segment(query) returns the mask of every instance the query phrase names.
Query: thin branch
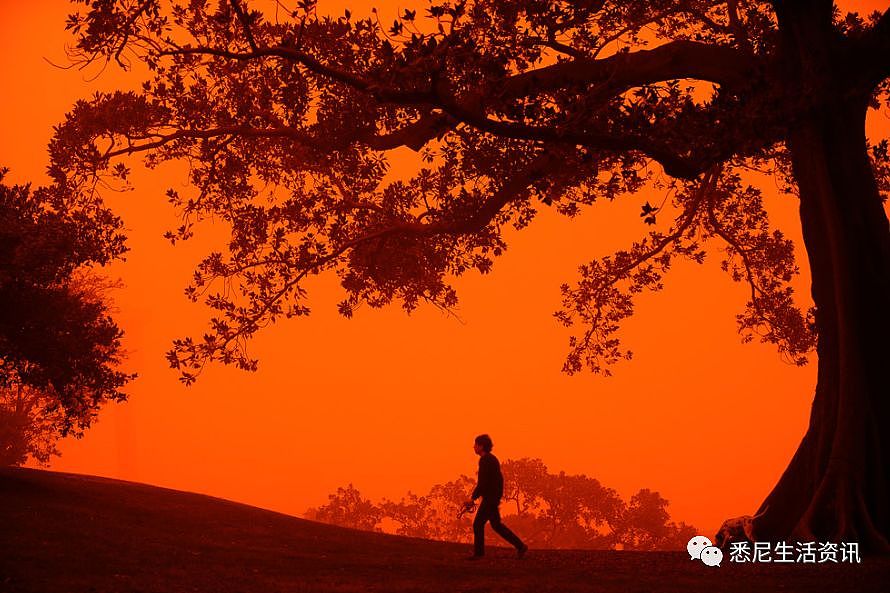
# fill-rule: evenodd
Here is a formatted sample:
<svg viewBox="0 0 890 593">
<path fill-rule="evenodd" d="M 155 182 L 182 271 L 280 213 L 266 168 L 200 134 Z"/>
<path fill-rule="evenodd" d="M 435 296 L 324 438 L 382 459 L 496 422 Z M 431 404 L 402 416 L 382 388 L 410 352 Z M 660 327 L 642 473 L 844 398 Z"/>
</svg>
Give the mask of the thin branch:
<svg viewBox="0 0 890 593">
<path fill-rule="evenodd" d="M 713 168 L 707 172 L 701 182 L 694 198 L 683 214 L 684 218 L 673 232 L 665 237 L 651 249 L 614 273 L 612 281 L 603 285 L 603 287 L 612 285 L 626 273 L 657 255 L 672 242 L 680 238 L 693 221 L 701 203 L 707 200 L 714 189 L 721 170 L 719 166 Z"/>
<path fill-rule="evenodd" d="M 251 49 L 256 52 L 259 48 L 256 42 L 250 26 L 250 22 L 248 17 L 241 6 L 240 0 L 230 0 L 230 3 L 240 22 L 246 38 Z"/>
<path fill-rule="evenodd" d="M 260 48 L 251 52 L 239 52 L 207 47 L 187 47 L 159 52 L 159 55 L 208 55 L 241 61 L 245 61 L 266 57 L 278 57 L 301 64 L 313 72 L 343 83 L 356 89 L 367 92 L 379 100 L 407 105 L 414 104 L 424 105 L 430 103 L 433 98 L 428 91 L 406 91 L 380 85 L 342 69 L 325 65 L 315 58 L 297 48 L 279 45 L 274 47 Z"/>
<path fill-rule="evenodd" d="M 185 138 L 206 139 L 229 135 L 238 135 L 246 137 L 263 138 L 287 138 L 311 145 L 312 137 L 295 128 L 273 128 L 261 129 L 248 126 L 224 126 L 203 130 L 194 130 L 182 129 L 166 134 L 152 134 L 148 136 L 157 136 L 158 140 L 141 144 L 134 144 L 127 147 L 106 153 L 104 156 L 108 158 L 136 153 L 161 147 L 176 140 Z"/>
<path fill-rule="evenodd" d="M 739 244 L 734 238 L 729 235 L 716 218 L 713 207 L 713 201 L 709 201 L 707 209 L 708 217 L 710 224 L 715 233 L 725 241 L 741 256 L 746 275 L 746 279 L 751 289 L 751 302 L 755 309 L 758 315 L 763 321 L 772 326 L 772 322 L 760 306 L 760 301 L 758 297 L 758 293 L 762 296 L 766 296 L 763 290 L 757 285 L 752 268 L 748 251 Z"/>
<path fill-rule="evenodd" d="M 121 62 L 120 55 L 126 47 L 130 34 L 129 29 L 149 6 L 153 3 L 153 0 L 144 0 L 137 8 L 131 16 L 125 22 L 122 28 L 124 32 L 123 38 L 114 54 L 114 58 L 123 69 L 127 71 L 127 67 Z"/>
<path fill-rule="evenodd" d="M 601 294 L 607 289 L 613 286 L 628 273 L 659 254 L 669 245 L 680 238 L 693 222 L 701 204 L 708 200 L 714 189 L 723 167 L 719 165 L 708 170 L 699 185 L 693 198 L 684 210 L 674 231 L 664 237 L 650 249 L 643 253 L 617 270 L 611 272 L 607 280 L 597 285 L 597 295 Z M 582 339 L 582 350 L 588 350 L 595 334 L 599 333 L 599 324 L 603 314 L 603 304 L 597 296 L 593 299 L 596 311 L 591 311 L 589 305 L 585 304 L 591 319 Z"/>
<path fill-rule="evenodd" d="M 553 37 L 546 39 L 530 35 L 521 41 L 524 45 L 531 46 L 539 46 L 548 47 L 560 53 L 571 56 L 576 59 L 583 59 L 590 56 L 583 51 L 558 41 Z"/>
<path fill-rule="evenodd" d="M 312 147 L 316 141 L 313 136 L 297 128 L 283 126 L 264 128 L 257 128 L 245 125 L 238 125 L 204 129 L 178 129 L 167 134 L 155 133 L 142 136 L 127 136 L 129 144 L 126 148 L 106 151 L 102 157 L 111 158 L 159 148 L 176 140 L 185 138 L 206 139 L 229 135 L 250 138 L 286 138 Z M 446 127 L 444 123 L 448 118 L 442 113 L 426 115 L 419 120 L 396 131 L 364 138 L 364 142 L 374 150 L 386 150 L 404 145 L 419 150 L 428 139 L 440 133 Z M 145 140 L 149 138 L 157 138 L 149 142 L 133 145 L 132 140 Z"/>
<path fill-rule="evenodd" d="M 742 22 L 739 13 L 738 0 L 727 0 L 727 11 L 730 25 L 729 26 L 730 31 L 733 36 L 745 52 L 753 53 L 753 46 Z"/>
</svg>

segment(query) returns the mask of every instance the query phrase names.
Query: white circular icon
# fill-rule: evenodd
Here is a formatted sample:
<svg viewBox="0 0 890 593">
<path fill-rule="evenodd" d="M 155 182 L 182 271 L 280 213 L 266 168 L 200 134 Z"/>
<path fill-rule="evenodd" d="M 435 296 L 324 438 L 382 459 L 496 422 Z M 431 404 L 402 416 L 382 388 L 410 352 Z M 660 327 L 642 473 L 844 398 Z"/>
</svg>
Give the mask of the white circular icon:
<svg viewBox="0 0 890 593">
<path fill-rule="evenodd" d="M 700 551 L 700 558 L 703 563 L 708 566 L 719 566 L 723 558 L 723 553 L 720 548 L 713 546 L 708 546 Z"/>
<path fill-rule="evenodd" d="M 689 540 L 687 546 L 687 550 L 690 555 L 690 559 L 694 560 L 696 559 L 700 559 L 701 551 L 707 547 L 712 546 L 712 542 L 705 536 L 697 535 Z"/>
</svg>

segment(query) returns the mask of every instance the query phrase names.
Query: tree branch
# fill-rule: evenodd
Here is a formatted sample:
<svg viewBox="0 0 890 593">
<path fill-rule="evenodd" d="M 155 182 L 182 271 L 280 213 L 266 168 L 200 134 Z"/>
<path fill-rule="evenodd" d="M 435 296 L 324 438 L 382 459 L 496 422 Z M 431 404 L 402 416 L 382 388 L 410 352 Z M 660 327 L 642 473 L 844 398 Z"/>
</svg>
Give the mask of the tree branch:
<svg viewBox="0 0 890 593">
<path fill-rule="evenodd" d="M 257 51 L 259 49 L 250 26 L 250 21 L 240 4 L 240 0 L 230 0 L 230 3 L 240 22 L 249 45 L 253 51 Z"/>
<path fill-rule="evenodd" d="M 392 132 L 374 136 L 364 141 L 373 149 L 383 151 L 406 146 L 418 152 L 427 142 L 455 126 L 458 122 L 446 113 L 429 111 L 423 115 L 418 120 Z"/>
<path fill-rule="evenodd" d="M 753 53 L 753 47 L 747 32 L 744 27 L 739 14 L 738 0 L 727 0 L 727 10 L 729 22 L 729 30 L 738 43 L 739 43 L 743 50 L 749 53 Z"/>
<path fill-rule="evenodd" d="M 538 46 L 548 47 L 556 51 L 570 56 L 577 59 L 584 59 L 588 54 L 567 44 L 558 41 L 552 35 L 549 39 L 545 39 L 530 35 L 521 41 L 525 45 L 533 47 Z"/>
<path fill-rule="evenodd" d="M 572 85 L 594 86 L 591 90 L 598 96 L 611 97 L 620 94 L 634 87 L 673 79 L 688 78 L 713 82 L 729 87 L 741 87 L 747 84 L 755 64 L 750 57 L 729 46 L 721 46 L 686 40 L 676 40 L 652 49 L 617 54 L 603 59 L 579 59 L 560 63 L 519 74 L 506 79 L 499 89 L 506 97 L 520 97 L 555 90 Z"/>
<path fill-rule="evenodd" d="M 128 146 L 117 150 L 107 152 L 104 157 L 109 158 L 141 152 L 161 147 L 176 140 L 188 138 L 199 139 L 206 139 L 228 135 L 258 138 L 287 138 L 298 141 L 307 145 L 311 145 L 313 138 L 309 135 L 295 128 L 274 128 L 260 129 L 247 126 L 224 126 L 205 130 L 187 129 L 180 129 L 168 134 L 148 134 L 148 137 L 157 137 L 157 140 Z"/>
<path fill-rule="evenodd" d="M 709 200 L 707 208 L 708 219 L 714 232 L 730 245 L 741 257 L 745 271 L 746 279 L 749 285 L 751 294 L 751 301 L 759 316 L 767 323 L 772 323 L 761 309 L 758 294 L 764 295 L 764 292 L 756 282 L 754 275 L 753 268 L 748 250 L 744 248 L 732 237 L 727 232 L 717 219 L 714 210 L 713 200 Z"/>
<path fill-rule="evenodd" d="M 428 90 L 401 90 L 381 85 L 342 69 L 325 65 L 315 58 L 296 48 L 280 45 L 275 47 L 261 48 L 251 52 L 239 52 L 207 47 L 185 47 L 159 52 L 159 55 L 208 55 L 243 61 L 267 57 L 278 57 L 298 63 L 315 73 L 345 84 L 355 89 L 369 93 L 380 101 L 396 103 L 402 105 L 429 105 L 433 99 Z"/>
<path fill-rule="evenodd" d="M 438 234 L 459 235 L 478 232 L 485 228 L 506 205 L 525 196 L 529 186 L 549 173 L 553 167 L 558 166 L 562 161 L 557 151 L 545 150 L 537 156 L 522 170 L 513 175 L 469 216 L 462 217 L 455 221 L 425 223 L 415 222 L 401 222 L 380 229 L 367 236 L 351 241 L 350 245 L 373 238 L 391 234 L 401 233 L 419 235 L 434 235 Z"/>
<path fill-rule="evenodd" d="M 639 151 L 659 162 L 668 174 L 680 178 L 695 179 L 707 165 L 692 157 L 680 155 L 664 146 L 660 145 L 649 136 L 636 135 L 627 133 L 607 133 L 595 131 L 578 131 L 553 127 L 536 126 L 490 119 L 472 102 L 463 100 L 452 95 L 442 82 L 436 90 L 435 94 L 439 99 L 439 104 L 448 114 L 481 130 L 503 137 L 524 140 L 533 140 L 584 146 L 598 150 L 619 151 Z"/>
<path fill-rule="evenodd" d="M 717 167 L 709 170 L 702 178 L 694 198 L 684 212 L 681 220 L 674 231 L 665 237 L 649 250 L 614 273 L 611 281 L 603 285 L 603 288 L 611 286 L 629 272 L 659 254 L 667 246 L 681 237 L 694 220 L 702 203 L 708 200 L 715 188 L 723 167 Z"/>
<path fill-rule="evenodd" d="M 515 139 L 568 143 L 604 150 L 637 150 L 658 161 L 670 175 L 692 180 L 709 165 L 677 154 L 646 137 L 595 132 L 578 132 L 488 119 L 476 96 L 454 97 L 447 90 L 448 82 L 440 80 L 429 89 L 403 90 L 380 84 L 341 69 L 325 65 L 313 57 L 293 47 L 277 46 L 243 53 L 204 47 L 189 47 L 161 52 L 165 55 L 203 54 L 237 60 L 246 60 L 274 56 L 300 63 L 311 71 L 370 94 L 380 101 L 408 106 L 439 107 L 457 121 L 463 121 L 492 134 Z M 581 58 L 509 77 L 498 88 L 500 98 L 526 96 L 574 85 L 592 85 L 591 91 L 604 100 L 636 86 L 678 78 L 694 78 L 731 86 L 743 86 L 748 80 L 753 63 L 749 57 L 731 47 L 679 40 L 648 50 L 617 54 L 605 59 Z M 377 139 L 371 148 L 384 149 L 406 144 L 416 149 L 448 127 L 443 117 L 429 116 L 402 130 Z"/>
<path fill-rule="evenodd" d="M 649 248 L 635 254 L 631 251 L 628 255 L 636 255 L 629 261 L 613 270 L 604 270 L 602 274 L 596 277 L 593 288 L 589 293 L 583 293 L 583 301 L 567 287 L 563 287 L 564 305 L 568 305 L 569 294 L 575 308 L 583 306 L 586 311 L 587 327 L 579 343 L 573 337 L 570 341 L 572 352 L 563 368 L 568 369 L 573 367 L 573 358 L 586 351 L 589 364 L 591 351 L 595 339 L 601 343 L 612 333 L 617 322 L 613 303 L 609 303 L 609 294 L 617 283 L 628 278 L 630 273 L 646 262 L 655 258 L 670 245 L 679 240 L 696 219 L 703 203 L 710 199 L 722 170 L 722 165 L 717 165 L 707 170 L 702 177 L 693 195 L 684 207 L 684 211 L 676 220 L 676 226 L 668 235 L 659 237 L 653 233 L 651 237 L 656 240 Z M 572 320 L 562 311 L 556 314 L 567 326 Z M 609 322 L 604 329 L 601 324 L 605 315 Z M 618 317 L 627 317 L 626 312 Z"/>
<path fill-rule="evenodd" d="M 226 135 L 253 138 L 286 138 L 307 146 L 313 146 L 317 140 L 310 134 L 300 129 L 285 126 L 261 128 L 242 125 L 240 126 L 224 126 L 206 129 L 178 129 L 169 133 L 153 133 L 141 138 L 128 137 L 127 140 L 155 138 L 157 139 L 139 144 L 130 144 L 123 148 L 106 152 L 103 156 L 109 158 L 137 153 L 161 147 L 179 139 L 208 139 Z M 449 125 L 445 123 L 452 119 L 441 113 L 429 113 L 416 122 L 395 131 L 383 134 L 371 135 L 362 140 L 375 150 L 386 150 L 404 146 L 419 150 L 431 138 L 442 132 Z"/>
</svg>

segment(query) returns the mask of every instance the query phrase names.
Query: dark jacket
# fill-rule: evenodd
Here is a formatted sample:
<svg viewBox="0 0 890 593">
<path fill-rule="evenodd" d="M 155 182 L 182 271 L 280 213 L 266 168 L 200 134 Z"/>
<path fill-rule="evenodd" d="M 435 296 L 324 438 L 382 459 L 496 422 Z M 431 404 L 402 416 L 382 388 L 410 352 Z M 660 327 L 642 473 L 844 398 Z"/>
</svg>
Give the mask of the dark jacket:
<svg viewBox="0 0 890 593">
<path fill-rule="evenodd" d="M 480 456 L 477 485 L 472 494 L 473 500 L 481 496 L 484 502 L 499 502 L 503 495 L 503 478 L 498 460 L 492 453 L 488 452 Z"/>
</svg>

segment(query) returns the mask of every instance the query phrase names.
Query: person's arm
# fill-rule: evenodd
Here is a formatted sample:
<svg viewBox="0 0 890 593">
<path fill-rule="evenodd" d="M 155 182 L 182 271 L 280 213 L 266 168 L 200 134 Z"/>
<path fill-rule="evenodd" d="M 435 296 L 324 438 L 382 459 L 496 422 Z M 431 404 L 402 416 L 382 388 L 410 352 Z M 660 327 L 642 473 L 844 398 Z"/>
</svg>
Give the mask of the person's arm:
<svg viewBox="0 0 890 593">
<path fill-rule="evenodd" d="M 486 456 L 480 457 L 477 485 L 472 494 L 472 500 L 474 500 L 487 492 L 492 479 L 492 465 L 486 462 Z"/>
</svg>

